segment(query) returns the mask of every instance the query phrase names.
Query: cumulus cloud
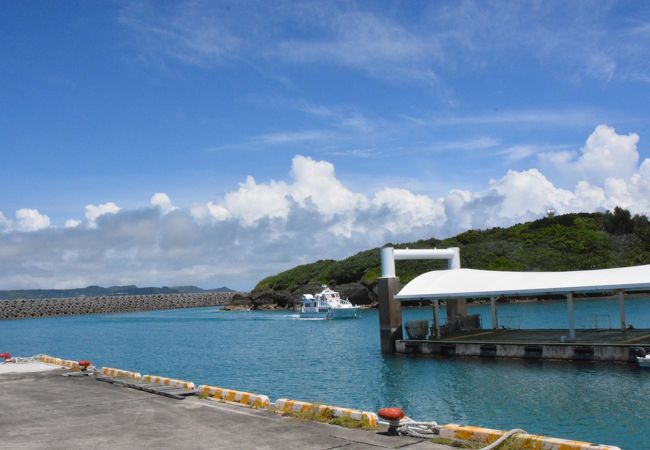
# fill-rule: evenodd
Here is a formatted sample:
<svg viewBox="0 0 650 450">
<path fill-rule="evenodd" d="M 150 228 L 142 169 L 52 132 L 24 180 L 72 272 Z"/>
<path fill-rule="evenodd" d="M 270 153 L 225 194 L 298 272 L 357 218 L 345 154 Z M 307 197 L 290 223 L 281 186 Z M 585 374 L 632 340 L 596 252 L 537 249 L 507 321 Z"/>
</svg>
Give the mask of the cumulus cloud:
<svg viewBox="0 0 650 450">
<path fill-rule="evenodd" d="M 627 179 L 638 170 L 639 155 L 637 149 L 639 138 L 637 134 L 633 133 L 622 135 L 617 134 L 614 128 L 603 125 L 599 125 L 587 140 L 579 158 L 575 163 L 576 168 L 587 180 L 599 182 L 611 178 Z"/>
<path fill-rule="evenodd" d="M 167 214 L 173 210 L 177 209 L 172 203 L 168 195 L 164 193 L 155 193 L 150 200 L 150 204 L 155 207 L 159 208 L 162 214 Z"/>
<path fill-rule="evenodd" d="M 100 217 L 107 214 L 115 214 L 119 212 L 120 208 L 113 202 L 109 202 L 97 205 L 90 204 L 85 206 L 85 216 L 88 222 L 88 226 L 94 229 L 97 225 L 96 221 Z"/>
<path fill-rule="evenodd" d="M 22 231 L 29 232 L 41 230 L 50 226 L 50 220 L 48 216 L 40 213 L 38 210 L 34 209 L 23 208 L 16 211 L 15 215 L 16 217 L 16 221 L 15 226 L 18 231 Z"/>
<path fill-rule="evenodd" d="M 386 243 L 447 236 L 472 228 L 503 226 L 544 216 L 551 207 L 559 213 L 611 209 L 620 205 L 637 213 L 650 212 L 650 159 L 639 163 L 638 136 L 634 134 L 623 135 L 604 125 L 596 127 L 578 154 L 555 158 L 557 166 L 580 176 L 573 188 L 557 187 L 540 169 L 510 170 L 501 177 L 490 180 L 483 190 L 452 189 L 445 195 L 436 198 L 399 187 L 384 187 L 371 194 L 354 192 L 339 179 L 332 163 L 298 155 L 293 158 L 288 180 L 258 182 L 251 175 L 234 190 L 217 199 L 188 208 L 175 208 L 166 194 L 157 193 L 150 199 L 151 207 L 123 211 L 113 202 L 86 206 L 87 227 L 80 232 L 81 221 L 70 219 L 55 233 L 50 232 L 50 218 L 34 209 L 18 209 L 15 221 L 0 214 L 0 286 L 8 288 L 67 286 L 89 284 L 133 284 L 170 285 L 191 283 L 209 286 L 225 284 L 235 288 L 249 289 L 262 277 L 299 264 L 325 258 L 340 258 L 361 250 Z M 21 232 L 21 239 L 15 239 L 13 234 Z"/>
<path fill-rule="evenodd" d="M 588 138 L 579 152 L 563 151 L 544 153 L 540 155 L 541 160 L 549 167 L 560 172 L 566 176 L 581 181 L 587 181 L 594 184 L 602 184 L 609 178 L 628 179 L 639 170 L 639 155 L 637 147 L 639 140 L 639 135 L 635 133 L 624 135 L 617 134 L 615 129 L 606 125 L 598 125 Z"/>
<path fill-rule="evenodd" d="M 67 219 L 64 225 L 65 228 L 76 228 L 82 224 L 83 223 L 79 220 L 75 219 Z"/>
<path fill-rule="evenodd" d="M 296 203 L 302 207 L 311 208 L 328 219 L 336 215 L 367 207 L 368 201 L 364 195 L 355 193 L 346 188 L 336 177 L 333 164 L 326 161 L 316 161 L 308 157 L 298 155 L 293 158 L 291 172 L 293 183 L 271 181 L 267 183 L 257 183 L 252 176 L 248 176 L 245 182 L 240 183 L 237 191 L 227 193 L 221 203 L 208 202 L 204 205 L 197 205 L 192 210 L 192 214 L 198 219 L 203 220 L 210 218 L 217 220 L 225 220 L 232 217 L 241 220 L 244 225 L 251 226 L 263 218 L 286 219 L 289 215 L 292 203 Z"/>
</svg>

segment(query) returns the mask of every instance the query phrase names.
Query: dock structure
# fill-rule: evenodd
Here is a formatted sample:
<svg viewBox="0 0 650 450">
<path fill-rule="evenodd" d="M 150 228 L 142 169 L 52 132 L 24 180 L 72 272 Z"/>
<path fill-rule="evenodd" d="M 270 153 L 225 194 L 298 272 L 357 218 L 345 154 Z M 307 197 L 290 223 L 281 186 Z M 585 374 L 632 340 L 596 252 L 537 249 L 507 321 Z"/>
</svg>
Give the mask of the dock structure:
<svg viewBox="0 0 650 450">
<path fill-rule="evenodd" d="M 284 417 L 261 410 L 248 409 L 228 404 L 202 400 L 195 396 L 180 401 L 167 397 L 99 382 L 90 377 L 64 377 L 65 369 L 48 370 L 36 372 L 34 366 L 17 365 L 19 370 L 12 373 L 4 373 L 0 369 L 0 389 L 3 407 L 11 409 L 9 414 L 0 412 L 1 448 L 18 449 L 30 448 L 55 449 L 85 448 L 102 449 L 283 449 L 291 450 L 341 448 L 350 449 L 393 449 L 407 447 L 414 450 L 453 450 L 451 447 L 413 438 L 398 436 L 388 436 L 381 432 L 352 429 Z"/>
<path fill-rule="evenodd" d="M 650 290 L 650 265 L 605 269 L 562 272 L 516 272 L 464 269 L 460 267 L 460 253 L 459 248 L 418 250 L 400 250 L 387 247 L 381 249 L 382 265 L 382 278 L 378 285 L 382 352 L 410 353 L 470 356 L 612 361 L 634 361 L 633 348 L 650 346 L 650 330 L 628 328 L 625 312 L 625 300 L 628 293 Z M 501 296 L 510 298 L 544 296 L 565 296 L 567 308 L 567 328 L 560 330 L 507 330 L 499 327 L 497 301 Z M 619 305 L 619 326 L 612 330 L 577 330 L 575 325 L 574 294 L 589 294 L 604 295 L 613 293 L 617 296 Z M 449 261 L 448 270 L 430 271 L 415 278 L 401 289 L 382 289 L 386 284 L 400 285 L 395 273 L 396 259 L 445 259 Z M 424 332 L 408 333 L 405 340 L 401 320 L 401 304 L 428 301 L 432 303 L 433 319 L 431 327 L 420 327 Z M 489 299 L 491 308 L 491 323 L 489 329 L 482 329 L 479 316 L 467 315 L 466 298 Z M 440 315 L 440 301 L 447 302 L 447 323 L 442 325 Z M 390 336 L 384 332 L 388 323 L 392 331 Z"/>
</svg>

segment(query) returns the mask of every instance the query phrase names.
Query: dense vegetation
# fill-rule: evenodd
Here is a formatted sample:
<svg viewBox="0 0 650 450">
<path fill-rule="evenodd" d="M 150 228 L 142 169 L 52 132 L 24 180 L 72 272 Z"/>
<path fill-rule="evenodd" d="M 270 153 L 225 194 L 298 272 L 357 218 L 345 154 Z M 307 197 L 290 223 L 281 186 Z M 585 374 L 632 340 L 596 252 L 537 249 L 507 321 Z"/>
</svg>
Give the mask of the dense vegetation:
<svg viewBox="0 0 650 450">
<path fill-rule="evenodd" d="M 129 285 L 125 286 L 113 286 L 105 288 L 98 286 L 89 286 L 84 288 L 70 289 L 42 289 L 20 290 L 0 290 L 0 300 L 5 299 L 36 299 L 55 298 L 78 297 L 82 296 L 87 297 L 138 295 L 171 294 L 194 293 L 223 292 L 234 292 L 230 289 L 225 287 L 214 289 L 205 290 L 195 286 L 155 287 L 138 287 L 134 285 Z"/>
<path fill-rule="evenodd" d="M 508 228 L 494 228 L 486 230 L 470 230 L 453 237 L 441 240 L 433 238 L 415 242 L 393 245 L 397 248 L 432 248 L 461 247 L 461 267 L 492 270 L 537 271 L 558 271 L 606 268 L 650 263 L 650 222 L 646 216 L 637 215 L 633 216 L 626 210 L 617 207 L 614 212 L 553 215 L 531 222 L 515 225 Z M 323 283 L 334 286 L 356 283 L 365 285 L 370 293 L 380 274 L 379 248 L 361 252 L 341 261 L 325 260 L 300 266 L 261 280 L 250 295 L 252 299 L 278 299 L 290 293 L 293 297 L 305 287 Z M 398 261 L 396 268 L 402 284 L 424 272 L 445 267 L 446 261 Z"/>
</svg>

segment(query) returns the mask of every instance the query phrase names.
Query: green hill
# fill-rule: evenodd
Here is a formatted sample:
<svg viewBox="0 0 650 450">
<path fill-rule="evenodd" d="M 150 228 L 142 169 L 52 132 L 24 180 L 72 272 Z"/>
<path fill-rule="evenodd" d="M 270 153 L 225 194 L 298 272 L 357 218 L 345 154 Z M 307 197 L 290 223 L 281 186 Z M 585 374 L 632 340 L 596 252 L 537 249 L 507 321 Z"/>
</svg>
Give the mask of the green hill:
<svg viewBox="0 0 650 450">
<path fill-rule="evenodd" d="M 393 245 L 397 248 L 433 248 L 460 247 L 461 267 L 492 270 L 537 271 L 557 271 L 595 269 L 644 264 L 650 264 L 650 222 L 646 216 L 633 216 L 626 210 L 617 207 L 613 213 L 582 213 L 553 216 L 509 227 L 467 231 L 451 238 L 440 240 L 435 238 Z M 376 300 L 374 289 L 380 273 L 379 248 L 374 248 L 354 255 L 341 261 L 323 260 L 300 266 L 259 281 L 247 300 L 256 304 L 275 303 L 281 306 L 290 306 L 298 300 L 303 292 L 314 293 L 322 283 L 331 286 L 358 304 L 367 304 Z M 445 268 L 446 261 L 397 261 L 396 268 L 400 281 L 404 284 L 425 271 Z"/>
</svg>

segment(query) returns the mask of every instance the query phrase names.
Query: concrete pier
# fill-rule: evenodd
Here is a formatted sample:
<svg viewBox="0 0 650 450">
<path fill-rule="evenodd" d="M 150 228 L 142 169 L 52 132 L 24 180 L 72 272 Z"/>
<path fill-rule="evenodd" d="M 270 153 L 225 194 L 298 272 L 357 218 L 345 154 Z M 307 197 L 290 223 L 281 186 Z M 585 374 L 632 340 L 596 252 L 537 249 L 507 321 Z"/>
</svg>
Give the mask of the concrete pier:
<svg viewBox="0 0 650 450">
<path fill-rule="evenodd" d="M 574 339 L 566 339 L 563 343 L 561 338 L 567 334 L 566 330 L 513 330 L 502 329 L 498 330 L 483 330 L 474 333 L 436 339 L 433 335 L 430 339 L 418 340 L 397 340 L 396 345 L 396 353 L 453 356 L 477 356 L 489 358 L 513 358 L 593 361 L 628 362 L 636 364 L 636 360 L 632 351 L 633 347 L 650 347 L 650 330 L 646 329 L 627 330 L 623 332 L 616 330 L 575 330 Z"/>
<path fill-rule="evenodd" d="M 380 332 L 380 339 L 381 351 L 384 353 L 393 353 L 396 351 L 395 342 L 403 337 L 402 325 L 401 302 L 393 298 L 400 288 L 400 283 L 399 278 L 394 277 L 379 278 L 377 285 L 378 297 L 378 309 Z"/>
<path fill-rule="evenodd" d="M 101 382 L 88 377 L 64 377 L 62 368 L 42 373 L 0 373 L 0 447 L 15 449 L 61 449 L 78 448 L 111 449 L 171 448 L 214 449 L 345 449 L 387 449 L 406 448 L 416 450 L 450 450 L 450 447 L 412 438 L 388 436 L 376 431 L 355 430 L 321 423 L 310 422 L 192 397 L 181 401 Z"/>
</svg>

